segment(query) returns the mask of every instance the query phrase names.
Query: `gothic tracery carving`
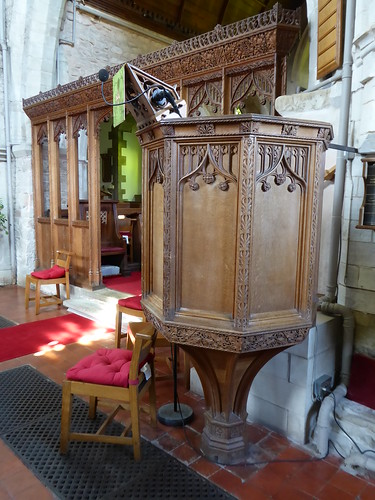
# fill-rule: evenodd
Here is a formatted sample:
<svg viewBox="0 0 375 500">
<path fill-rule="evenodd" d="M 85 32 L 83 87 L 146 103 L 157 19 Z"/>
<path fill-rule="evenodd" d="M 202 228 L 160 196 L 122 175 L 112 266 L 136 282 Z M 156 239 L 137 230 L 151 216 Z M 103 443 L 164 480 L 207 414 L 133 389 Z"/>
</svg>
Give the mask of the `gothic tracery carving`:
<svg viewBox="0 0 375 500">
<path fill-rule="evenodd" d="M 273 177 L 275 185 L 280 186 L 289 180 L 287 188 L 289 192 L 294 192 L 298 184 L 303 189 L 305 189 L 307 180 L 308 152 L 308 148 L 301 146 L 292 146 L 272 144 L 268 144 L 260 143 L 257 150 L 258 159 L 257 163 L 258 167 L 256 175 L 256 182 L 261 184 L 261 189 L 265 192 L 271 189 L 271 185 L 269 181 L 269 177 Z"/>
<path fill-rule="evenodd" d="M 237 179 L 232 170 L 233 157 L 238 154 L 238 148 L 237 144 L 207 144 L 205 145 L 186 145 L 181 147 L 179 152 L 180 160 L 180 170 L 179 183 L 180 189 L 187 181 L 191 190 L 195 191 L 199 189 L 199 185 L 197 181 L 198 177 L 202 177 L 205 184 L 213 184 L 218 176 L 222 177 L 223 181 L 219 183 L 219 189 L 226 192 L 231 182 L 237 182 Z"/>
</svg>

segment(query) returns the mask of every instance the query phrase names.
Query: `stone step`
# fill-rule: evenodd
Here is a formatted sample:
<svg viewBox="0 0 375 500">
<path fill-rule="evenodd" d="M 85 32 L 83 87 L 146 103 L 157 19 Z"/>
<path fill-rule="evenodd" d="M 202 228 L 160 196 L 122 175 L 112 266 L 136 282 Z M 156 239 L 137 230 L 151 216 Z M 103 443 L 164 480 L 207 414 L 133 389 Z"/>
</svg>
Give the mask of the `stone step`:
<svg viewBox="0 0 375 500">
<path fill-rule="evenodd" d="M 92 291 L 72 286 L 71 288 L 70 299 L 65 299 L 63 305 L 68 308 L 68 311 L 99 322 L 102 324 L 111 328 L 115 328 L 116 311 L 116 307 L 118 300 L 130 296 L 129 294 L 108 289 L 104 287 L 100 289 Z M 136 317 L 130 316 L 122 320 L 125 325 L 128 321 L 139 320 L 139 318 L 133 319 Z"/>
</svg>

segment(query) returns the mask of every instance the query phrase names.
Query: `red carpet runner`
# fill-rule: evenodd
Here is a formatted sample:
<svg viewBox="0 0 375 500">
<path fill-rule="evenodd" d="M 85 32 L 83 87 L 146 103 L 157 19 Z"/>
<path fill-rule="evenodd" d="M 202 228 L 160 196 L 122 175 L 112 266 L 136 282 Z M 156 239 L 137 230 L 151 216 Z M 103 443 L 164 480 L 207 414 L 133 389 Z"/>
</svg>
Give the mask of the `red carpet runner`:
<svg viewBox="0 0 375 500">
<path fill-rule="evenodd" d="M 29 354 L 38 353 L 59 349 L 59 347 L 82 340 L 96 340 L 114 330 L 105 327 L 93 321 L 75 314 L 69 314 L 64 316 L 22 324 L 11 327 L 0 329 L 0 362 Z"/>
<path fill-rule="evenodd" d="M 122 292 L 131 295 L 139 295 L 142 293 L 141 284 L 141 272 L 132 272 L 130 276 L 125 277 L 121 276 L 115 276 L 103 277 L 103 283 L 107 288 Z"/>
</svg>

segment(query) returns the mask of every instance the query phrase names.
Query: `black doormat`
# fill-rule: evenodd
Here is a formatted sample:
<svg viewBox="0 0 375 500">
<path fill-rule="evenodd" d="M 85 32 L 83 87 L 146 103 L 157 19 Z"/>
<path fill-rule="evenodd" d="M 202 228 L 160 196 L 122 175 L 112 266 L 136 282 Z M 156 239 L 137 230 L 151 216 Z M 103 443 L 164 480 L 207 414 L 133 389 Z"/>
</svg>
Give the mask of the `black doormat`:
<svg viewBox="0 0 375 500">
<path fill-rule="evenodd" d="M 233 497 L 211 483 L 163 451 L 142 439 L 141 448 L 142 457 L 140 462 L 134 462 L 132 447 L 97 443 L 70 442 L 68 454 L 64 456 L 59 454 L 61 387 L 41 374 L 31 366 L 27 365 L 0 373 L 0 436 L 4 441 L 39 479 L 46 486 L 59 498 L 72 500 L 81 499 L 155 499 L 200 499 L 204 498 L 229 499 Z M 103 415 L 98 415 L 94 422 L 88 419 L 87 404 L 76 396 L 73 403 L 72 429 L 91 432 L 97 429 L 103 419 Z M 122 427 L 117 423 L 113 423 L 114 427 Z"/>
<path fill-rule="evenodd" d="M 5 328 L 13 326 L 15 326 L 17 323 L 14 322 L 5 318 L 5 317 L 0 316 L 0 328 Z"/>
</svg>

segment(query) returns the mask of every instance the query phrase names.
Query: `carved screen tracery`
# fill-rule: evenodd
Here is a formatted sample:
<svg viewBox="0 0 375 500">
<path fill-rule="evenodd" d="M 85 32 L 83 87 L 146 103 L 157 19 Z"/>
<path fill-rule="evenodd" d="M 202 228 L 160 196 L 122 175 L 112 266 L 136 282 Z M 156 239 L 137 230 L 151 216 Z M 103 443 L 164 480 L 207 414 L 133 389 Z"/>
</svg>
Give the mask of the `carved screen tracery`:
<svg viewBox="0 0 375 500">
<path fill-rule="evenodd" d="M 225 144 L 208 144 L 197 145 L 188 145 L 180 147 L 179 184 L 180 190 L 187 181 L 189 186 L 192 191 L 197 191 L 200 186 L 198 180 L 201 178 L 205 184 L 214 184 L 219 179 L 218 188 L 223 191 L 228 190 L 230 183 L 237 183 L 237 178 L 233 171 L 233 164 L 236 164 L 235 158 L 238 156 L 238 144 L 229 143 Z"/>
<path fill-rule="evenodd" d="M 188 104 L 189 116 L 209 116 L 219 114 L 223 114 L 223 100 L 222 81 L 221 80 L 207 81 L 200 81 L 188 87 Z"/>
<path fill-rule="evenodd" d="M 47 125 L 43 123 L 39 128 L 37 135 L 38 153 L 38 157 L 40 161 L 37 167 L 39 174 L 37 177 L 39 179 L 41 196 L 39 200 L 41 204 L 40 211 L 38 211 L 37 216 L 45 217 L 49 217 L 50 213 L 50 196 L 49 173 L 48 144 L 48 140 Z"/>
<path fill-rule="evenodd" d="M 293 192 L 298 185 L 302 190 L 306 189 L 308 158 L 308 148 L 303 146 L 291 146 L 272 144 L 267 144 L 263 143 L 258 145 L 257 158 L 257 163 L 256 182 L 261 184 L 261 189 L 265 192 L 271 189 L 271 185 L 270 181 L 272 177 L 276 186 L 280 186 L 288 181 L 287 188 L 288 192 Z"/>
<path fill-rule="evenodd" d="M 237 109 L 245 113 L 271 114 L 271 104 L 273 100 L 273 95 L 275 84 L 275 76 L 272 66 L 271 68 L 249 69 L 248 71 L 230 75 L 230 112 L 235 113 Z M 254 97 L 255 103 L 252 103 Z M 267 109 L 261 109 L 265 107 Z"/>
</svg>

